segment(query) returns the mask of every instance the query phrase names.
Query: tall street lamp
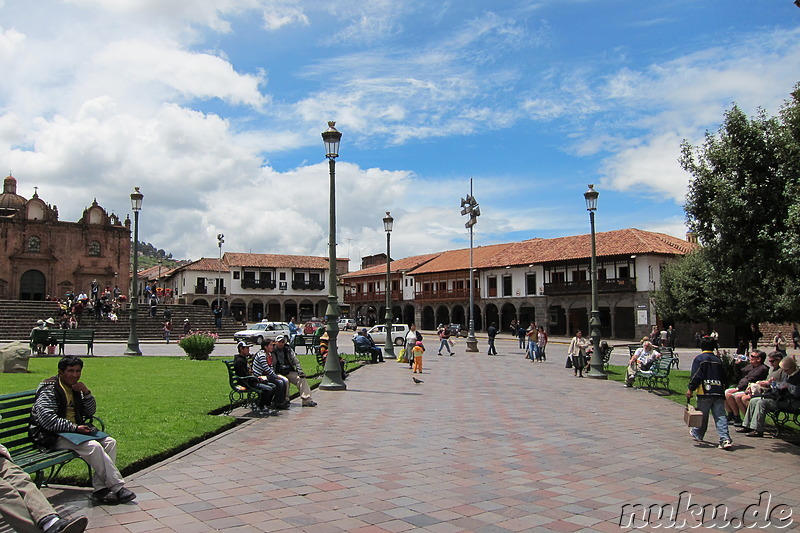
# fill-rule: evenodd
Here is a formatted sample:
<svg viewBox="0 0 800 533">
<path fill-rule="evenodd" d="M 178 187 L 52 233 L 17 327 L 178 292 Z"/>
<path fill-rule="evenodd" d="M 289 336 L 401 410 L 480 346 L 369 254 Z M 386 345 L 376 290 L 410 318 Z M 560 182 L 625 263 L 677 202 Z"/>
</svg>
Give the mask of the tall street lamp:
<svg viewBox="0 0 800 533">
<path fill-rule="evenodd" d="M 477 352 L 478 350 L 474 326 L 474 297 L 473 264 L 473 228 L 477 222 L 477 217 L 481 214 L 478 202 L 472 194 L 472 179 L 470 179 L 470 193 L 466 199 L 462 198 L 461 203 L 462 210 L 460 215 L 467 215 L 470 217 L 464 227 L 469 228 L 470 236 L 470 253 L 469 276 L 469 305 L 468 318 L 469 330 L 468 337 L 466 341 L 466 352 Z"/>
<path fill-rule="evenodd" d="M 391 300 L 390 253 L 390 235 L 393 225 L 393 218 L 387 210 L 386 215 L 383 219 L 384 228 L 386 233 L 387 250 L 386 269 L 386 289 L 385 308 L 386 306 L 385 316 L 386 338 L 384 348 L 384 353 L 386 358 L 395 358 L 393 347 L 392 330 L 393 319 L 392 321 Z"/>
<path fill-rule="evenodd" d="M 598 303 L 598 283 L 596 249 L 595 222 L 595 214 L 599 193 L 595 191 L 591 183 L 588 190 L 584 194 L 587 209 L 590 215 L 591 235 L 591 270 L 590 274 L 591 286 L 591 305 L 590 328 L 590 335 L 593 345 L 593 351 L 590 364 L 593 372 L 589 374 L 591 377 L 599 379 L 607 379 L 607 375 L 604 371 L 603 364 L 603 358 L 600 349 L 601 333 L 600 328 L 601 324 Z"/>
<path fill-rule="evenodd" d="M 222 281 L 221 277 L 222 263 L 222 253 L 221 249 L 224 242 L 224 234 L 218 234 L 217 236 L 219 251 L 218 275 L 217 284 L 217 309 L 221 312 L 220 304 L 222 289 Z"/>
<path fill-rule="evenodd" d="M 141 356 L 142 353 L 139 347 L 139 342 L 137 330 L 138 318 L 138 226 L 139 212 L 141 209 L 143 197 L 139 190 L 139 187 L 135 187 L 135 191 L 130 196 L 132 208 L 134 214 L 133 264 L 132 293 L 130 296 L 130 328 L 126 351 L 123 354 L 127 356 Z"/>
<path fill-rule="evenodd" d="M 342 134 L 335 127 L 335 121 L 328 121 L 329 129 L 321 133 L 326 151 L 326 157 L 329 161 L 330 190 L 329 229 L 329 258 L 328 305 L 326 310 L 327 324 L 326 329 L 329 337 L 328 346 L 328 352 L 324 369 L 324 376 L 318 388 L 325 390 L 346 390 L 346 385 L 342 379 L 337 346 L 337 337 L 339 332 L 338 319 L 340 315 L 337 296 L 336 226 L 335 197 L 335 160 L 338 156 L 339 146 Z"/>
</svg>

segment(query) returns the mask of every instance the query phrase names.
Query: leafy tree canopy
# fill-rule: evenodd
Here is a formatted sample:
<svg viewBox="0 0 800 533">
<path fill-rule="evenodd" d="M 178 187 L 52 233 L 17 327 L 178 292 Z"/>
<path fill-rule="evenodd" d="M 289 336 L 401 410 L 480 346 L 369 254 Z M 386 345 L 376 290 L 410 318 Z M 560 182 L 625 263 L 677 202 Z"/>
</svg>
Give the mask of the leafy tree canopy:
<svg viewBox="0 0 800 533">
<path fill-rule="evenodd" d="M 692 175 L 685 207 L 688 226 L 697 235 L 702 248 L 666 269 L 656 300 L 660 313 L 669 318 L 690 321 L 718 320 L 753 323 L 796 319 L 800 308 L 800 88 L 798 84 L 777 117 L 769 117 L 762 109 L 753 117 L 748 117 L 736 106 L 727 112 L 717 134 L 707 133 L 703 146 L 695 147 L 683 141 L 680 160 L 682 168 Z"/>
</svg>

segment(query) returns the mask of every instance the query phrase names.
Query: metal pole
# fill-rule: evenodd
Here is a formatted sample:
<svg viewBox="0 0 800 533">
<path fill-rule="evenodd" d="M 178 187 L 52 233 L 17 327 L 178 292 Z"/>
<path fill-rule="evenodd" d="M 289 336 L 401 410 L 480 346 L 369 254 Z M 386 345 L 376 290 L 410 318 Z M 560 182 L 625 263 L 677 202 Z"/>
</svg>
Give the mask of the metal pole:
<svg viewBox="0 0 800 533">
<path fill-rule="evenodd" d="M 390 260 L 390 231 L 386 231 L 387 243 L 386 279 L 385 317 L 386 337 L 384 348 L 385 357 L 390 358 L 394 358 L 395 356 L 393 348 L 392 327 L 393 322 L 392 318 L 391 303 L 391 293 Z"/>
<path fill-rule="evenodd" d="M 469 328 L 468 337 L 466 341 L 466 352 L 478 352 L 477 341 L 475 334 L 474 307 L 474 286 L 473 251 L 473 226 L 470 226 L 470 249 L 469 280 L 469 310 L 468 314 L 469 320 Z M 470 179 L 470 195 L 472 198 L 473 192 L 473 182 L 471 177 Z"/>
<path fill-rule="evenodd" d="M 328 304 L 326 312 L 327 322 L 326 329 L 329 339 L 328 352 L 324 369 L 324 376 L 318 388 L 325 390 L 346 390 L 346 385 L 342 379 L 337 344 L 337 339 L 339 331 L 338 320 L 340 315 L 336 290 L 337 284 L 336 237 L 335 188 L 335 157 L 329 157 L 330 192 L 329 231 L 329 279 Z"/>
<path fill-rule="evenodd" d="M 139 347 L 139 342 L 137 330 L 138 316 L 138 224 L 139 214 L 138 210 L 134 210 L 134 238 L 133 261 L 132 293 L 130 296 L 130 328 L 127 348 L 123 355 L 130 356 L 141 356 L 142 353 Z"/>
<path fill-rule="evenodd" d="M 596 250 L 595 221 L 595 213 L 591 209 L 590 214 L 591 236 L 591 271 L 590 275 L 591 283 L 591 305 L 590 328 L 591 332 L 590 336 L 593 343 L 593 351 L 590 364 L 593 372 L 588 375 L 594 378 L 601 379 L 607 379 L 607 375 L 604 371 L 602 356 L 600 352 L 601 333 L 600 328 L 601 323 L 598 305 L 598 284 Z"/>
</svg>

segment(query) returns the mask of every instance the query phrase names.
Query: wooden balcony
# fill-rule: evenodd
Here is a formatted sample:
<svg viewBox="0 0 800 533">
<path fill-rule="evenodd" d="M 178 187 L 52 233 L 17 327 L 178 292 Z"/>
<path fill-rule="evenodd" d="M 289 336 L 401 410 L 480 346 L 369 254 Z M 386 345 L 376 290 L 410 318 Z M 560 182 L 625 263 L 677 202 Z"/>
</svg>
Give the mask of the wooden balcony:
<svg viewBox="0 0 800 533">
<path fill-rule="evenodd" d="M 544 283 L 544 295 L 552 295 L 587 294 L 591 293 L 591 282 L 588 280 L 584 281 L 573 281 L 554 283 Z M 623 292 L 636 292 L 636 278 L 615 278 L 611 279 L 598 280 L 598 293 Z"/>
<path fill-rule="evenodd" d="M 386 291 L 372 291 L 374 292 L 360 293 L 344 293 L 344 303 L 364 303 L 385 302 L 386 295 Z M 399 302 L 402 298 L 402 290 L 392 290 L 390 296 L 393 303 Z"/>
<path fill-rule="evenodd" d="M 416 292 L 413 300 L 422 302 L 427 301 L 442 301 L 463 300 L 469 298 L 469 287 L 461 289 L 433 290 Z M 479 299 L 479 288 L 476 287 L 474 295 L 475 299 Z"/>
<path fill-rule="evenodd" d="M 321 290 L 325 288 L 325 283 L 322 281 L 292 281 L 292 290 Z"/>
<path fill-rule="evenodd" d="M 207 286 L 195 286 L 194 289 L 194 294 L 207 294 L 208 290 Z"/>
<path fill-rule="evenodd" d="M 276 281 L 269 279 L 258 280 L 248 279 L 242 279 L 241 282 L 241 287 L 244 289 L 275 289 L 276 285 Z"/>
</svg>

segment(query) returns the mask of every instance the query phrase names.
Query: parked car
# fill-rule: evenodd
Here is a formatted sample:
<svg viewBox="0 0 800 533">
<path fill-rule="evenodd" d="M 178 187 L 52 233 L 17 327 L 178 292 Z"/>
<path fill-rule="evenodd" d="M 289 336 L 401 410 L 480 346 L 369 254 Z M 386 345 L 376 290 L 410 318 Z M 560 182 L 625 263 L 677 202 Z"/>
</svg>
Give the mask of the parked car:
<svg viewBox="0 0 800 533">
<path fill-rule="evenodd" d="M 393 342 L 397 346 L 402 346 L 405 342 L 406 335 L 410 330 L 409 326 L 405 324 L 393 324 L 391 333 Z M 371 335 L 376 344 L 384 344 L 386 337 L 386 328 L 385 324 L 380 324 L 374 326 L 368 330 L 368 334 Z"/>
<path fill-rule="evenodd" d="M 460 324 L 450 324 L 445 328 L 450 336 L 459 336 L 464 338 L 468 337 L 468 328 Z"/>
<path fill-rule="evenodd" d="M 303 327 L 301 330 L 302 334 L 307 335 L 314 334 L 318 328 L 324 326 L 323 322 L 318 320 L 311 320 L 304 323 Z"/>
<path fill-rule="evenodd" d="M 248 329 L 236 332 L 233 337 L 235 341 L 244 341 L 251 344 L 260 345 L 264 339 L 269 339 L 274 340 L 277 336 L 282 335 L 289 336 L 290 332 L 288 324 L 283 322 L 277 322 L 263 321 L 249 326 Z"/>
<path fill-rule="evenodd" d="M 349 330 L 356 331 L 357 325 L 355 319 L 349 318 L 342 318 L 338 320 L 339 330 L 345 331 Z"/>
</svg>

